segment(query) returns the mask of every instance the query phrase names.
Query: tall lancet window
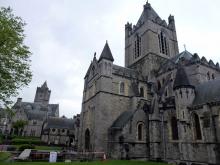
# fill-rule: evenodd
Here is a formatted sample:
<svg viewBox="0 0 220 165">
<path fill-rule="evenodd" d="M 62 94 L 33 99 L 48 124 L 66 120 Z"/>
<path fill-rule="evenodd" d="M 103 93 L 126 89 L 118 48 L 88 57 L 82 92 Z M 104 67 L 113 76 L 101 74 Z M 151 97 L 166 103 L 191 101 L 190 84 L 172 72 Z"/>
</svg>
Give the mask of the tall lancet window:
<svg viewBox="0 0 220 165">
<path fill-rule="evenodd" d="M 141 56 L 141 37 L 137 34 L 135 39 L 134 46 L 134 59 L 139 58 L 137 57 Z"/>
<path fill-rule="evenodd" d="M 178 125 L 176 117 L 172 117 L 171 119 L 171 123 L 172 135 L 172 139 L 174 140 L 178 140 L 179 139 L 178 132 Z"/>
<path fill-rule="evenodd" d="M 198 140 L 202 140 L 202 136 L 200 124 L 200 120 L 198 115 L 196 114 L 194 114 L 193 118 L 194 116 L 194 129 L 195 139 Z"/>
<path fill-rule="evenodd" d="M 158 37 L 159 43 L 160 53 L 167 55 L 169 55 L 169 48 L 168 41 L 164 33 L 162 31 L 159 35 L 158 33 Z"/>
</svg>

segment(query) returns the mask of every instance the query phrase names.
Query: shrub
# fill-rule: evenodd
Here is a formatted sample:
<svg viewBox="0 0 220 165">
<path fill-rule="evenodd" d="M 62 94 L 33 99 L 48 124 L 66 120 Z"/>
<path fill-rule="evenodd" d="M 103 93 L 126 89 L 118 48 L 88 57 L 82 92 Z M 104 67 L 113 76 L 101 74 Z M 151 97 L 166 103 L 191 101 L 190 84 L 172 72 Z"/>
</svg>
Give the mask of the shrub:
<svg viewBox="0 0 220 165">
<path fill-rule="evenodd" d="M 16 145 L 27 144 L 31 144 L 38 145 L 42 144 L 41 140 L 37 139 L 22 139 L 14 138 L 16 139 L 12 139 L 12 144 Z"/>
<path fill-rule="evenodd" d="M 14 146 L 7 146 L 7 151 L 15 151 L 16 149 L 16 147 Z"/>
<path fill-rule="evenodd" d="M 35 149 L 35 146 L 30 144 L 23 144 L 25 145 L 21 145 L 19 148 L 19 151 L 22 151 L 26 149 Z"/>
</svg>

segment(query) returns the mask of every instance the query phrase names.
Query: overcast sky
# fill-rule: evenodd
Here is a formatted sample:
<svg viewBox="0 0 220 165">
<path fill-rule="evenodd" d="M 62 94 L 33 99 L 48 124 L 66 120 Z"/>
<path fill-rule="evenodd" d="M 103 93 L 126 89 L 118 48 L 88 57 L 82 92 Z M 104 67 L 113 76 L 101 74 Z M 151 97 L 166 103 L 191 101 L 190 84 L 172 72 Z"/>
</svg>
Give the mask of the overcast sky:
<svg viewBox="0 0 220 165">
<path fill-rule="evenodd" d="M 15 15 L 20 16 L 27 24 L 25 28 L 26 39 L 25 43 L 29 46 L 32 53 L 31 61 L 32 59 L 31 67 L 33 74 L 33 79 L 29 86 L 21 91 L 18 97 L 22 97 L 24 101 L 33 101 L 35 95 L 36 87 L 42 85 L 46 79 L 48 86 L 52 91 L 50 103 L 59 103 L 60 107 L 60 115 L 71 117 L 81 111 L 81 107 L 84 78 L 86 72 L 93 57 L 94 51 L 99 56 L 107 39 L 115 59 L 114 64 L 124 66 L 124 26 L 127 21 L 135 24 L 140 16 L 146 0 L 85 0 L 0 0 L 0 6 L 11 6 L 14 11 Z M 205 0 L 149 0 L 152 6 L 162 19 L 166 20 L 171 13 L 175 18 L 180 51 L 184 50 L 184 43 L 188 51 L 192 53 L 198 53 L 200 57 L 205 56 L 207 60 L 212 59 L 215 63 L 220 61 L 220 12 L 219 8 L 220 4 L 220 0 L 213 0 L 209 1 Z"/>
</svg>

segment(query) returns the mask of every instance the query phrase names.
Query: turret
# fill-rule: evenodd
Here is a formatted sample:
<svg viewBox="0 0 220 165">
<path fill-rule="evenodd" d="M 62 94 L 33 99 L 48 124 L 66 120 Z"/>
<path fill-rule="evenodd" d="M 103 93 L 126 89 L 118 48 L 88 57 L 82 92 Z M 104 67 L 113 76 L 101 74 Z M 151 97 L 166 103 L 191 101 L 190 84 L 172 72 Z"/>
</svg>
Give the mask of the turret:
<svg viewBox="0 0 220 165">
<path fill-rule="evenodd" d="M 98 61 L 99 69 L 100 67 L 100 76 L 98 84 L 99 84 L 99 90 L 102 91 L 108 92 L 112 92 L 112 71 L 114 58 L 113 57 L 107 41 L 104 47 L 102 52 Z"/>
<path fill-rule="evenodd" d="M 185 138 L 185 140 L 189 138 L 189 132 L 187 131 L 190 131 L 187 126 L 187 124 L 190 120 L 190 114 L 188 108 L 193 102 L 195 97 L 195 87 L 192 85 L 191 84 L 186 73 L 185 69 L 181 66 L 177 71 L 173 87 L 175 94 L 175 99 L 176 115 L 177 119 L 179 122 L 178 126 L 179 132 L 179 139 L 184 140 Z"/>
<path fill-rule="evenodd" d="M 132 28 L 132 24 L 128 22 L 127 23 L 125 26 L 125 38 L 126 38 L 131 34 Z"/>
<path fill-rule="evenodd" d="M 34 101 L 36 103 L 43 103 L 41 104 L 47 105 L 49 102 L 51 91 L 47 86 L 47 82 L 45 81 L 43 85 L 41 87 L 37 87 L 37 88 Z"/>
<path fill-rule="evenodd" d="M 168 22 L 169 22 L 168 26 L 171 30 L 176 31 L 175 25 L 175 21 L 174 16 L 170 15 L 168 18 Z"/>
<path fill-rule="evenodd" d="M 111 76 L 112 74 L 112 68 L 114 59 L 113 57 L 107 41 L 106 42 L 106 43 L 104 47 L 102 52 L 98 61 L 100 67 L 100 71 L 101 75 Z"/>
</svg>

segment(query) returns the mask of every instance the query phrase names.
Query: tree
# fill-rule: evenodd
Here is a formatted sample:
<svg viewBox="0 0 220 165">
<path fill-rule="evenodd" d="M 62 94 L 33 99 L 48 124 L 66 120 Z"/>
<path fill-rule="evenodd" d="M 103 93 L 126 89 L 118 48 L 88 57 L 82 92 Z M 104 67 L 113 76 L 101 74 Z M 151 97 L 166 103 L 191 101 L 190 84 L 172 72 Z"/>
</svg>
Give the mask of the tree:
<svg viewBox="0 0 220 165">
<path fill-rule="evenodd" d="M 20 135 L 21 131 L 20 133 L 20 130 L 25 128 L 23 127 L 28 124 L 28 121 L 22 120 L 17 120 L 17 121 L 12 123 L 12 127 L 14 128 L 16 133 L 14 134 Z"/>
<path fill-rule="evenodd" d="M 32 75 L 30 68 L 30 57 L 31 53 L 28 48 L 24 43 L 24 37 L 25 39 L 24 30 L 25 22 L 21 18 L 16 16 L 12 13 L 12 9 L 10 7 L 6 8 L 2 7 L 0 10 L 0 102 L 7 104 L 10 99 L 10 97 L 15 96 L 18 92 L 18 90 L 27 85 L 31 81 Z"/>
</svg>

